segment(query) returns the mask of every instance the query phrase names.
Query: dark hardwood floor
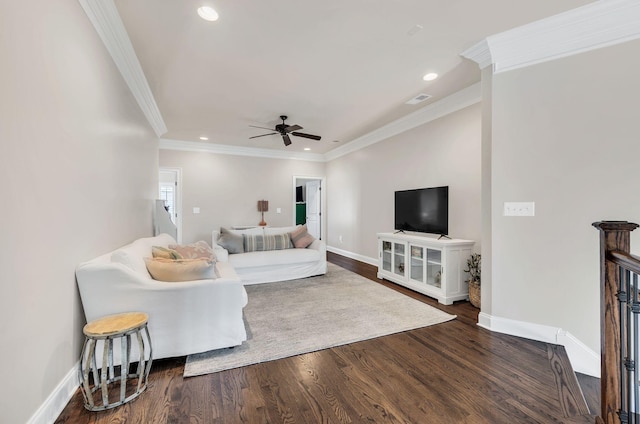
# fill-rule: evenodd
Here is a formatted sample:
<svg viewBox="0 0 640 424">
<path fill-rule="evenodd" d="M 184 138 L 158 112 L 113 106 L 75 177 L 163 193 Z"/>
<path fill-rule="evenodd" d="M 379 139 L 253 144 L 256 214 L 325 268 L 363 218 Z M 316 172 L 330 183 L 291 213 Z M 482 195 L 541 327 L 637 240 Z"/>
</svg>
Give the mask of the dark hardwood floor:
<svg viewBox="0 0 640 424">
<path fill-rule="evenodd" d="M 109 411 L 94 413 L 84 410 L 81 392 L 77 392 L 55 423 L 374 423 L 485 423 L 489 424 L 536 423 L 594 423 L 580 392 L 566 367 L 564 348 L 491 332 L 476 326 L 478 311 L 466 301 L 444 306 L 429 298 L 391 283 L 376 279 L 376 267 L 329 253 L 330 261 L 447 312 L 457 315 L 457 319 L 446 323 L 303 355 L 198 377 L 182 378 L 185 358 L 154 361 L 148 390 L 134 401 Z M 590 408 L 597 410 L 599 395 L 598 380 L 585 376 L 579 377 Z"/>
</svg>

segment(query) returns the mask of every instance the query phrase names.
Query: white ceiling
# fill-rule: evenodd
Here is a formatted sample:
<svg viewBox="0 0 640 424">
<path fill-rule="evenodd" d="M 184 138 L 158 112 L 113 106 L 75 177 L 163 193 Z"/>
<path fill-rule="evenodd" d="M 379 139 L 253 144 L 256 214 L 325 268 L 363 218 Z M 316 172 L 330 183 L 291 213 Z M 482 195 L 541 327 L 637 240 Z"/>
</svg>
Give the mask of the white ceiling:
<svg viewBox="0 0 640 424">
<path fill-rule="evenodd" d="M 325 153 L 479 81 L 480 73 L 477 64 L 461 57 L 460 53 L 491 35 L 592 2 L 588 0 L 519 0 L 334 0 L 312 1 L 288 0 L 257 1 L 227 0 L 114 0 L 168 130 L 163 138 L 198 142 L 200 136 L 209 136 L 208 143 L 299 152 L 309 146 L 313 153 Z M 249 127 L 253 125 L 271 128 L 280 122 L 278 118 L 282 113 L 289 116 L 287 123 L 303 126 L 302 132 L 323 136 L 321 142 L 292 136 L 293 144 L 285 148 L 279 135 L 248 139 L 267 131 Z M 221 16 L 217 22 L 205 22 L 196 13 L 197 6 L 212 5 Z M 403 104 L 420 93 L 432 95 L 429 100 L 414 106 Z M 441 76 L 433 82 L 424 82 L 421 77 L 428 72 L 436 72 Z M 408 32 L 417 25 L 423 28 L 412 35 Z"/>
</svg>

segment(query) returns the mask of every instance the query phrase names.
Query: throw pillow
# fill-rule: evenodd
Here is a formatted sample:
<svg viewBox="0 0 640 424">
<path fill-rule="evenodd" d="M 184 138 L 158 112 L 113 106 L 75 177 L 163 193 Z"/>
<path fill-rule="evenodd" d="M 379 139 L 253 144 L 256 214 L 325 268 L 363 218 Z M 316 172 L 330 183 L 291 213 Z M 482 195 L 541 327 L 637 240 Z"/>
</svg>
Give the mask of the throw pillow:
<svg viewBox="0 0 640 424">
<path fill-rule="evenodd" d="M 202 240 L 195 243 L 184 245 L 169 245 L 169 249 L 172 249 L 181 256 L 181 258 L 189 259 L 204 258 L 216 260 L 215 254 L 213 250 L 206 241 Z M 181 259 L 179 258 L 172 258 L 175 259 Z"/>
<path fill-rule="evenodd" d="M 291 248 L 293 247 L 290 238 L 288 234 L 272 235 L 243 235 L 244 243 L 244 252 L 260 251 L 279 250 Z"/>
<path fill-rule="evenodd" d="M 225 249 L 230 253 L 244 253 L 243 240 L 243 236 L 239 234 L 234 233 L 226 228 L 221 228 L 219 237 L 217 243 Z"/>
<path fill-rule="evenodd" d="M 152 246 L 152 256 L 155 258 L 176 259 L 183 259 L 183 256 L 175 250 L 170 248 L 166 248 L 161 246 Z"/>
<path fill-rule="evenodd" d="M 215 269 L 215 262 L 202 258 L 196 259 L 181 259 L 173 260 L 162 258 L 145 258 L 145 262 L 148 270 L 153 279 L 166 282 L 174 282 L 189 281 L 207 279 L 212 279 L 216 278 Z"/>
<path fill-rule="evenodd" d="M 296 248 L 306 248 L 314 242 L 315 238 L 308 233 L 306 224 L 298 227 L 290 233 L 291 240 L 293 244 Z"/>
</svg>

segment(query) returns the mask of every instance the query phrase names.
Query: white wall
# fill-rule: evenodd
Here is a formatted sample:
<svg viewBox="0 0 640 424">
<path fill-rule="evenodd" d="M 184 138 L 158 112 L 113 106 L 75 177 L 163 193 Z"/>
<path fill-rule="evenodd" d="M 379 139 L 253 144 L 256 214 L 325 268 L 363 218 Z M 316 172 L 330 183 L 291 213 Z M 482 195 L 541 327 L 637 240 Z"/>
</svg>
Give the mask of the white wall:
<svg viewBox="0 0 640 424">
<path fill-rule="evenodd" d="M 269 226 L 291 226 L 294 221 L 294 205 L 293 176 L 323 176 L 325 172 L 325 163 L 298 160 L 276 159 L 218 154 L 202 152 L 192 152 L 161 149 L 159 155 L 160 167 L 182 168 L 183 243 L 187 243 L 202 240 L 210 242 L 212 230 L 235 225 L 257 225 L 261 219 L 261 214 L 257 210 L 257 200 L 265 200 L 269 201 L 269 211 L 264 213 L 265 220 Z M 193 214 L 193 207 L 200 207 L 200 214 Z M 281 208 L 281 214 L 276 213 L 276 208 Z"/>
<path fill-rule="evenodd" d="M 75 373 L 69 374 L 80 355 L 84 320 L 74 274 L 77 264 L 129 242 L 138 237 L 150 235 L 152 230 L 152 200 L 157 189 L 157 142 L 145 119 L 77 0 L 44 1 L 36 0 L 28 2 L 4 2 L 0 16 L 0 56 L 2 60 L 0 84 L 0 183 L 2 234 L 0 248 L 0 364 L 3 383 L 0 387 L 0 421 L 4 423 L 23 423 L 28 421 L 64 378 L 70 375 L 73 383 L 77 382 Z"/>
<path fill-rule="evenodd" d="M 493 260 L 492 249 L 492 178 L 491 180 L 492 169 L 491 161 L 492 153 L 492 67 L 487 67 L 481 71 L 482 79 L 482 119 L 481 176 L 482 186 L 481 191 L 482 231 L 481 236 L 482 244 L 481 255 L 482 259 L 481 264 L 481 309 L 484 313 L 491 314 L 492 306 L 492 264 Z"/>
<path fill-rule="evenodd" d="M 377 242 L 376 233 L 394 230 L 394 191 L 398 190 L 449 185 L 449 232 L 451 237 L 476 240 L 475 250 L 479 251 L 481 235 L 481 211 L 480 207 L 481 187 L 481 109 L 479 104 L 468 107 L 365 148 L 333 160 L 327 164 L 328 245 L 369 258 L 377 258 Z"/>
<path fill-rule="evenodd" d="M 637 195 L 640 184 L 639 162 L 640 154 L 638 100 L 640 96 L 640 82 L 637 71 L 640 66 L 640 40 L 622 44 L 493 76 L 492 200 L 492 315 L 505 318 L 561 328 L 570 332 L 594 351 L 599 353 L 599 309 L 598 232 L 590 223 L 600 220 L 627 220 L 640 223 L 640 202 Z M 535 201 L 536 216 L 531 218 L 502 217 L 502 209 L 504 201 Z M 640 250 L 640 234 L 634 234 L 632 242 Z"/>
</svg>

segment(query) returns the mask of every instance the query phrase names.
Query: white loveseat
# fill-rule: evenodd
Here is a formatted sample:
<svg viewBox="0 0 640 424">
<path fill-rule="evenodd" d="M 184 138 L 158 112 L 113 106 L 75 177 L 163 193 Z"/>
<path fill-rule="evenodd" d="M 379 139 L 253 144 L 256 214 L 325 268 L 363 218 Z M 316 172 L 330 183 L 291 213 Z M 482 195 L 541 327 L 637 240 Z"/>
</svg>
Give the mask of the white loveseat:
<svg viewBox="0 0 640 424">
<path fill-rule="evenodd" d="M 212 245 L 219 261 L 228 261 L 233 267 L 245 285 L 291 280 L 324 274 L 327 272 L 326 245 L 324 241 L 316 239 L 313 243 L 306 248 L 294 248 L 279 250 L 244 252 L 246 253 L 230 253 L 217 243 L 221 233 L 215 229 L 212 233 Z M 292 232 L 297 226 L 291 227 L 263 227 L 244 230 L 230 230 L 237 234 L 260 235 L 275 235 Z"/>
<path fill-rule="evenodd" d="M 247 294 L 240 279 L 228 262 L 216 263 L 216 279 L 181 282 L 164 282 L 151 279 L 143 258 L 152 256 L 152 246 L 166 247 L 170 244 L 175 244 L 175 240 L 166 233 L 153 237 L 139 239 L 128 245 L 82 264 L 75 270 L 86 319 L 90 321 L 111 314 L 134 311 L 146 312 L 149 316 L 148 327 L 152 343 L 154 359 L 180 356 L 240 345 L 246 338 L 242 309 L 247 303 Z"/>
</svg>

